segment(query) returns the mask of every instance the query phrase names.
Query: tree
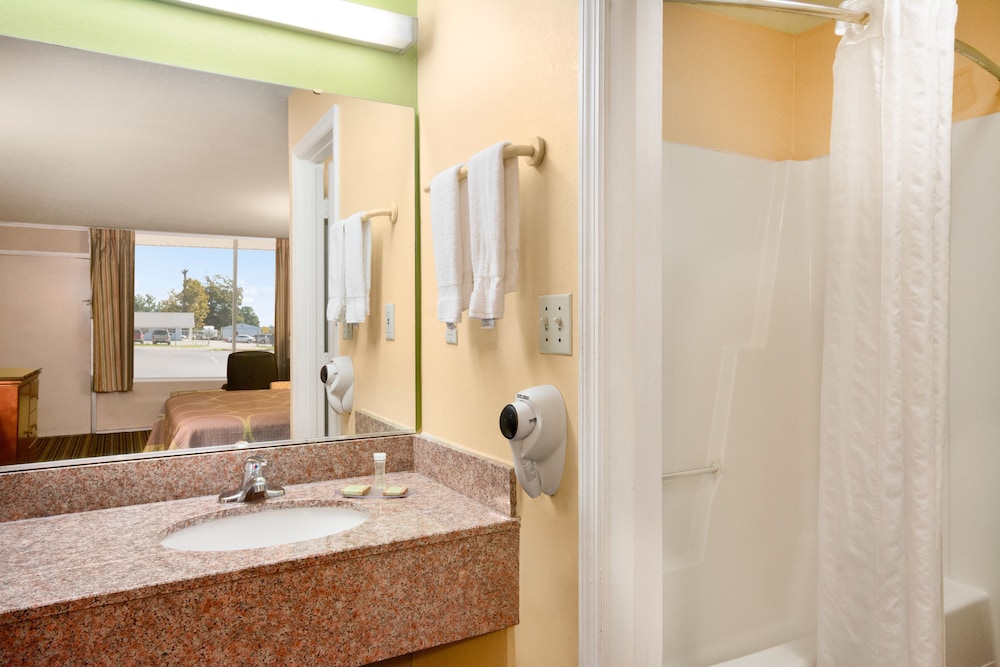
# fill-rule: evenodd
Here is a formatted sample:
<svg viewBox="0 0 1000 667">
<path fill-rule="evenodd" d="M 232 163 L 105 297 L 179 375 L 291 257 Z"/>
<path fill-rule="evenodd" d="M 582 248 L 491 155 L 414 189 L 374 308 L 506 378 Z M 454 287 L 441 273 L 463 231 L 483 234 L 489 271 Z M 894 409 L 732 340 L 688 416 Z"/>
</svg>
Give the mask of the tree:
<svg viewBox="0 0 1000 667">
<path fill-rule="evenodd" d="M 259 326 L 259 318 L 251 306 L 241 306 L 238 312 L 238 321 L 240 321 L 255 326 Z"/>
<path fill-rule="evenodd" d="M 136 294 L 134 296 L 134 312 L 155 312 L 160 310 L 160 302 L 157 301 L 153 295 L 147 293 L 142 295 Z"/>
<path fill-rule="evenodd" d="M 186 279 L 184 289 L 179 293 L 171 290 L 159 309 L 163 312 L 193 312 L 196 328 L 202 327 L 205 323 L 210 310 L 209 296 L 204 286 L 195 278 Z"/>
<path fill-rule="evenodd" d="M 232 318 L 233 282 L 231 278 L 217 274 L 213 277 L 205 276 L 205 290 L 208 301 L 208 314 L 205 320 L 205 324 L 214 326 L 220 330 L 224 327 L 232 325 Z M 237 288 L 237 322 L 244 322 L 257 326 L 260 320 L 251 307 L 242 307 L 243 288 Z"/>
<path fill-rule="evenodd" d="M 217 274 L 213 277 L 205 276 L 205 289 L 208 300 L 208 312 L 205 323 L 219 329 L 232 323 L 232 280 Z"/>
</svg>

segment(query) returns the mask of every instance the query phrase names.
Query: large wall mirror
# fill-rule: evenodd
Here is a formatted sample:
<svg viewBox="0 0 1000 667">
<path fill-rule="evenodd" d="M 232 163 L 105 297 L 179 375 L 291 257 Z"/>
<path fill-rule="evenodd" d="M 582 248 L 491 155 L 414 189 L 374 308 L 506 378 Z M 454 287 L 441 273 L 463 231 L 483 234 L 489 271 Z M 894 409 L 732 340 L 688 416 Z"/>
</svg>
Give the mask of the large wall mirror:
<svg viewBox="0 0 1000 667">
<path fill-rule="evenodd" d="M 0 36 L 0 86 L 5 92 L 0 135 L 0 302 L 5 324 L 0 330 L 0 369 L 38 369 L 37 430 L 15 460 L 0 460 L 3 469 L 59 465 L 101 455 L 153 456 L 283 441 L 320 440 L 414 431 L 418 426 L 414 113 L 410 108 L 317 91 L 290 88 Z M 92 392 L 91 228 L 135 230 L 134 382 L 130 391 Z M 315 309 L 324 307 L 333 272 L 342 271 L 325 253 L 338 222 L 375 211 L 361 228 L 368 299 L 366 320 L 353 326 L 327 321 L 325 314 L 296 312 L 293 298 L 288 322 L 281 313 L 282 294 L 309 294 Z M 290 234 L 293 189 L 290 151 L 317 126 L 334 118 L 332 152 L 319 164 L 327 203 L 318 203 L 316 225 Z M 226 391 L 228 358 L 234 352 L 277 352 L 278 367 L 286 369 L 287 349 L 298 349 L 301 377 L 280 377 L 263 389 Z M 350 376 L 350 405 L 320 377 L 326 365 Z M 295 258 L 317 253 L 322 266 L 304 277 L 294 272 Z M 308 346 L 281 346 L 282 328 L 309 341 Z M 288 414 L 309 409 L 308 427 L 295 427 Z M 395 220 L 377 212 L 396 208 Z M 392 331 L 386 332 L 386 313 L 392 314 Z M 231 327 L 235 295 L 236 329 Z"/>
</svg>

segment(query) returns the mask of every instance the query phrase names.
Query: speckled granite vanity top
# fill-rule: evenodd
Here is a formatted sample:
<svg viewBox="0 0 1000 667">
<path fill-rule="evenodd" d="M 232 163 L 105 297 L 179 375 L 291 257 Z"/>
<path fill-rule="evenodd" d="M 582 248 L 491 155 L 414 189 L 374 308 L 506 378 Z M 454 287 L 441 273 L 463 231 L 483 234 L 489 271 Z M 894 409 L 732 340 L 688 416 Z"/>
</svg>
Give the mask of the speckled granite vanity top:
<svg viewBox="0 0 1000 667">
<path fill-rule="evenodd" d="M 270 506 L 329 505 L 352 507 L 369 513 L 369 518 L 359 526 L 331 536 L 279 546 L 231 552 L 197 552 L 177 551 L 159 545 L 163 536 L 179 523 L 194 523 L 199 518 L 258 510 L 258 504 L 218 504 L 215 495 L 0 523 L 0 624 L 126 601 L 245 577 L 249 574 L 270 574 L 302 567 L 437 543 L 462 537 L 517 529 L 518 521 L 490 509 L 418 473 L 402 472 L 388 475 L 388 484 L 410 487 L 406 498 L 344 498 L 338 490 L 364 477 L 285 486 L 286 496 L 265 502 Z"/>
</svg>

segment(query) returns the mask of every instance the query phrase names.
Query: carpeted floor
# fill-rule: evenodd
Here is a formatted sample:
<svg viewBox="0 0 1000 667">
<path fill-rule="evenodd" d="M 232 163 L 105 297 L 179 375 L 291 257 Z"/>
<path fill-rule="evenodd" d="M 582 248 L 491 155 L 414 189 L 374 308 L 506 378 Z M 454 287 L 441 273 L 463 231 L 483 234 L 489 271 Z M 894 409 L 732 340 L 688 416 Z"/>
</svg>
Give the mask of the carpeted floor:
<svg viewBox="0 0 1000 667">
<path fill-rule="evenodd" d="M 43 437 L 36 440 L 28 449 L 31 462 L 38 462 L 137 453 L 142 452 L 150 434 L 149 430 L 140 431 Z"/>
</svg>

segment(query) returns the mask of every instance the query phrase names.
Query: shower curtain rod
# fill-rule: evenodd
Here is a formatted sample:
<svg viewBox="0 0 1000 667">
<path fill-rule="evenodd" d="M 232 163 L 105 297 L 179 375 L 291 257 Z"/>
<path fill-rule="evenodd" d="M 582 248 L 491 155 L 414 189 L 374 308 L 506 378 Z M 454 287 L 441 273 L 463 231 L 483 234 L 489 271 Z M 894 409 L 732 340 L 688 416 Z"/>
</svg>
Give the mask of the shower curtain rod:
<svg viewBox="0 0 1000 667">
<path fill-rule="evenodd" d="M 867 24 L 870 15 L 866 12 L 801 2 L 793 0 L 664 0 L 664 2 L 671 2 L 687 4 L 698 4 L 768 10 L 811 15 L 822 18 L 861 24 Z"/>
<path fill-rule="evenodd" d="M 666 2 L 760 9 L 810 15 L 821 18 L 865 25 L 870 18 L 867 12 L 846 9 L 790 0 L 663 0 Z M 980 66 L 1000 81 L 1000 67 L 983 53 L 964 42 L 955 39 L 955 51 Z"/>
</svg>

